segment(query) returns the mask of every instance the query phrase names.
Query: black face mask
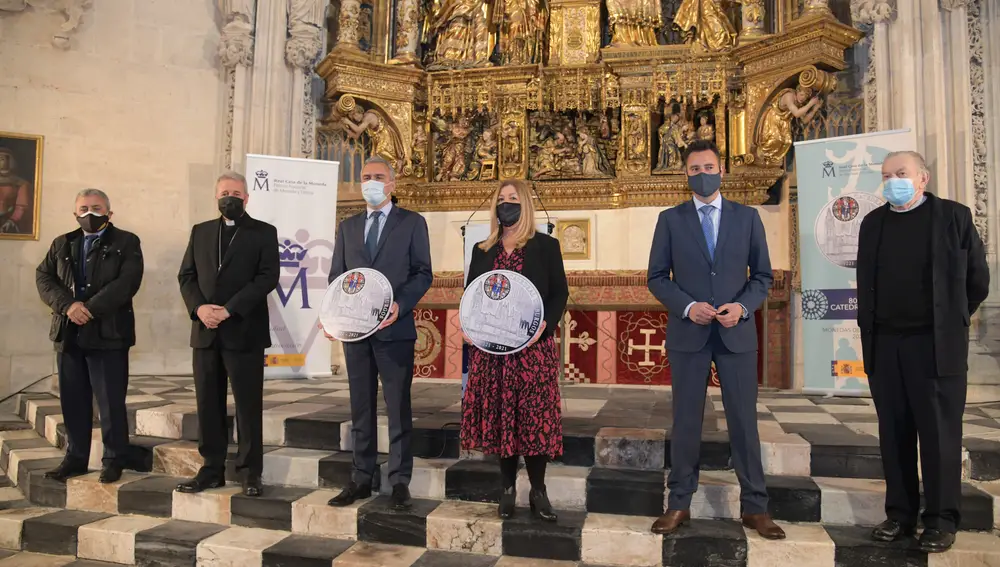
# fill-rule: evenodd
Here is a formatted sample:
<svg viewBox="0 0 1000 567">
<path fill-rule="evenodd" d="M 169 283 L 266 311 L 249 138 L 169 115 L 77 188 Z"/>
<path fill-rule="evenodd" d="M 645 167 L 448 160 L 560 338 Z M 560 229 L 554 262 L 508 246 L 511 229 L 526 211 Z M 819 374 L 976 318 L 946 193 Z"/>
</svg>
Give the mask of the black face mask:
<svg viewBox="0 0 1000 567">
<path fill-rule="evenodd" d="M 226 196 L 218 199 L 218 208 L 221 214 L 226 218 L 230 220 L 235 220 L 241 217 L 244 213 L 244 203 L 241 198 L 232 196 Z"/>
<path fill-rule="evenodd" d="M 92 213 L 86 213 L 83 215 L 77 217 L 77 221 L 82 229 L 86 232 L 91 234 L 96 233 L 105 227 L 109 220 L 109 216 L 106 215 L 98 216 Z"/>
<path fill-rule="evenodd" d="M 689 175 L 688 180 L 689 188 L 697 195 L 704 197 L 709 197 L 721 188 L 721 174 L 717 173 L 713 174 L 705 173 L 695 175 Z"/>
<path fill-rule="evenodd" d="M 521 216 L 521 205 L 517 203 L 504 202 L 497 205 L 496 210 L 498 221 L 504 227 L 510 227 L 516 224 L 519 220 Z"/>
</svg>

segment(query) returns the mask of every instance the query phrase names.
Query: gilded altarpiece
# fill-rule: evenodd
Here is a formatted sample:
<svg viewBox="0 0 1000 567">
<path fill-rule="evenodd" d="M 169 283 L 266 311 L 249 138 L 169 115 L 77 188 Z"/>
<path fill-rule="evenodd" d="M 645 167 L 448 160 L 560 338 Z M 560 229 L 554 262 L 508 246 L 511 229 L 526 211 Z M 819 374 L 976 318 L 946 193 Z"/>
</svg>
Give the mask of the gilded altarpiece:
<svg viewBox="0 0 1000 567">
<path fill-rule="evenodd" d="M 730 3 L 717 0 L 681 0 L 666 21 L 659 3 L 646 0 L 440 0 L 418 3 L 396 0 L 386 38 L 374 38 L 373 44 L 389 46 L 383 55 L 336 45 L 316 70 L 326 81 L 324 120 L 318 131 L 319 157 L 353 156 L 342 180 L 341 217 L 361 210 L 358 179 L 362 159 L 378 154 L 396 165 L 400 205 L 423 212 L 475 210 L 500 178 L 531 179 L 550 210 L 673 206 L 690 197 L 680 157 L 692 140 L 710 139 L 719 146 L 727 172 L 721 189 L 727 198 L 744 204 L 761 205 L 774 185 L 784 178 L 795 125 L 815 119 L 838 84 L 834 74 L 846 68 L 845 52 L 862 34 L 821 10 L 765 15 L 763 2 Z M 636 310 L 663 314 L 642 285 L 629 305 L 609 304 L 597 293 L 592 304 L 574 306 L 574 312 L 591 313 L 594 320 L 577 324 L 597 328 Z M 780 298 L 759 319 L 765 348 L 779 338 L 787 343 L 787 292 L 796 274 L 782 273 Z M 441 274 L 425 303 L 436 310 L 455 308 L 433 290 L 460 289 L 461 281 Z M 452 311 L 435 312 L 438 327 L 451 325 Z M 452 369 L 448 352 L 461 346 L 459 341 L 436 362 Z M 666 355 L 661 346 L 642 346 L 650 356 Z M 611 279 L 641 276 L 603 274 Z M 678 38 L 679 43 L 664 45 L 665 38 Z"/>
</svg>

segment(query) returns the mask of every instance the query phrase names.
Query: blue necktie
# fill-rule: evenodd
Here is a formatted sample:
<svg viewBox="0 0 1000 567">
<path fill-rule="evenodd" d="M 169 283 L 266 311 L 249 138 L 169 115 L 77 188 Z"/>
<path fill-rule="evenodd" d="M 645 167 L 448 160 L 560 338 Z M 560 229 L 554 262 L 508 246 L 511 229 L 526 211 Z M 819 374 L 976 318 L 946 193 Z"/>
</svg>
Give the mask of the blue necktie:
<svg viewBox="0 0 1000 567">
<path fill-rule="evenodd" d="M 379 236 L 379 222 L 382 214 L 380 211 L 376 211 L 370 214 L 371 225 L 368 231 L 366 239 L 366 247 L 368 251 L 370 260 L 374 260 L 377 249 Z"/>
<path fill-rule="evenodd" d="M 98 235 L 85 235 L 80 248 L 79 267 L 79 272 L 80 276 L 77 284 L 81 292 L 86 288 L 86 273 L 87 257 Z"/>
<path fill-rule="evenodd" d="M 715 240 L 714 223 L 712 218 L 713 206 L 706 206 L 701 208 L 702 217 L 702 221 L 701 225 L 708 249 L 710 258 L 714 261 L 714 255 L 716 243 Z"/>
</svg>

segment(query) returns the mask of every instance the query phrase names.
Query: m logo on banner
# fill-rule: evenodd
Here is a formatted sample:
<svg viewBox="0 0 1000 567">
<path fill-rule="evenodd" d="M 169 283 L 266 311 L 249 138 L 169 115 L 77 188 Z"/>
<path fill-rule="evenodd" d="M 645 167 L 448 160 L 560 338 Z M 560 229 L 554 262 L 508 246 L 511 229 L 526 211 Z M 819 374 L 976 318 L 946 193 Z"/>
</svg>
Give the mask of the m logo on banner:
<svg viewBox="0 0 1000 567">
<path fill-rule="evenodd" d="M 256 190 L 269 191 L 268 171 L 262 170 L 258 170 L 255 174 L 254 186 L 253 189 Z"/>
<path fill-rule="evenodd" d="M 286 291 L 279 282 L 275 290 L 283 307 L 287 307 L 289 300 L 297 287 L 301 290 L 301 309 L 309 309 L 307 267 L 302 265 L 302 261 L 305 259 L 308 249 L 286 238 L 279 247 L 279 259 L 281 268 L 287 268 L 298 269 L 291 284 Z"/>
<path fill-rule="evenodd" d="M 822 178 L 832 177 L 836 177 L 836 172 L 834 167 L 834 163 L 830 161 L 827 161 L 822 164 L 823 168 Z"/>
</svg>

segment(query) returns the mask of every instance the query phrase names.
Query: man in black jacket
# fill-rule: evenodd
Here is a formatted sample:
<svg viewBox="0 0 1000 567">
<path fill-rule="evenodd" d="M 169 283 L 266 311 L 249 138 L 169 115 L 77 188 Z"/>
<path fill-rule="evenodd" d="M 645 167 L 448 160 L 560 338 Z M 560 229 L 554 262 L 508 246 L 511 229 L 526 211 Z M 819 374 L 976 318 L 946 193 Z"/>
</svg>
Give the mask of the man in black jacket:
<svg viewBox="0 0 1000 567">
<path fill-rule="evenodd" d="M 100 483 L 119 481 L 128 456 L 129 438 L 125 400 L 128 381 L 128 349 L 135 344 L 135 326 L 132 299 L 139 289 L 143 274 L 143 260 L 139 238 L 134 234 L 117 228 L 109 222 L 112 215 L 109 197 L 98 189 L 85 189 L 76 196 L 74 216 L 81 228 L 55 238 L 47 254 L 36 269 L 36 284 L 41 298 L 53 311 L 50 337 L 58 354 L 58 374 L 61 406 L 68 439 L 66 456 L 58 467 L 45 473 L 46 477 L 62 482 L 71 477 L 88 473 L 93 423 L 93 399 L 96 394 L 100 418 L 104 451 Z"/>
<path fill-rule="evenodd" d="M 229 438 L 226 420 L 227 375 L 235 398 L 238 445 L 236 469 L 243 474 L 243 492 L 248 496 L 259 496 L 261 492 L 262 454 L 262 411 L 264 350 L 271 345 L 267 296 L 277 286 L 279 275 L 278 245 L 276 227 L 252 218 L 244 210 L 249 198 L 246 181 L 242 175 L 230 172 L 219 177 L 215 187 L 221 218 L 194 225 L 178 276 L 182 296 L 192 321 L 191 342 L 199 424 L 199 451 L 205 462 L 194 478 L 178 485 L 178 491 L 192 493 L 225 485 L 225 463 Z"/>
<path fill-rule="evenodd" d="M 924 192 L 931 177 L 922 156 L 915 152 L 894 152 L 881 165 L 887 204 L 866 215 L 860 229 L 857 267 L 858 317 L 865 368 L 878 415 L 881 452 L 886 485 L 886 520 L 872 531 L 872 538 L 883 542 L 914 535 L 920 508 L 917 443 L 919 436 L 926 506 L 922 517 L 924 528 L 919 545 L 925 552 L 943 552 L 952 546 L 960 522 L 962 430 L 967 387 L 967 365 L 970 318 L 987 296 L 990 278 L 983 246 L 968 207 Z"/>
</svg>

